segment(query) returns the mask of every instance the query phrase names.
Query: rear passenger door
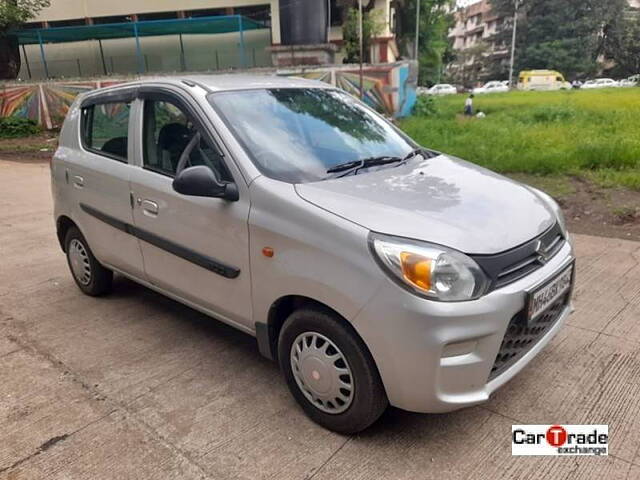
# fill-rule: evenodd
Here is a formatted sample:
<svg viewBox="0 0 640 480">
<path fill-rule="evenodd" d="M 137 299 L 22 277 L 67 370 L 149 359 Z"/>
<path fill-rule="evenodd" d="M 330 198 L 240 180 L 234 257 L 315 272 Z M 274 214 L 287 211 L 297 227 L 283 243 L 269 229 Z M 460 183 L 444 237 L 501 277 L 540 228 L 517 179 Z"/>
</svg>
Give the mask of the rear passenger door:
<svg viewBox="0 0 640 480">
<path fill-rule="evenodd" d="M 249 199 L 247 186 L 237 171 L 232 176 L 231 161 L 222 152 L 199 108 L 178 94 L 160 91 L 145 93 L 139 117 L 141 138 L 136 152 L 138 165 L 131 176 L 131 186 L 134 197 L 134 221 L 144 260 L 146 274 L 149 281 L 165 290 L 214 313 L 222 319 L 252 331 L 251 315 L 248 232 Z M 177 193 L 172 185 L 178 163 L 183 152 L 196 133 L 200 133 L 200 143 L 192 150 L 187 166 L 204 165 L 210 168 L 221 182 L 235 182 L 240 192 L 240 200 L 231 202 L 220 198 L 188 196 Z"/>
<path fill-rule="evenodd" d="M 145 277 L 141 252 L 136 238 L 126 231 L 133 221 L 129 181 L 131 170 L 130 159 L 131 107 L 136 93 L 124 91 L 108 97 L 92 97 L 81 105 L 80 136 L 81 147 L 77 155 L 69 156 L 66 162 L 65 178 L 77 202 L 76 209 L 77 222 L 97 259 L 102 263 L 140 278 Z"/>
</svg>

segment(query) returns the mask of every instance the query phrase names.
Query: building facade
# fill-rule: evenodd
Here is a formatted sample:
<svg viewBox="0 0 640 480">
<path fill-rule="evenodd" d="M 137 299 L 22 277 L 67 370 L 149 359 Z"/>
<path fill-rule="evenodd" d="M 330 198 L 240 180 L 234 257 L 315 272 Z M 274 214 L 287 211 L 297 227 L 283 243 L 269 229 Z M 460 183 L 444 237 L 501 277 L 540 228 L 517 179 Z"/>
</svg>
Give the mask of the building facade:
<svg viewBox="0 0 640 480">
<path fill-rule="evenodd" d="M 497 58 L 502 61 L 507 61 L 509 54 L 508 46 L 498 43 L 494 37 L 504 26 L 510 20 L 495 14 L 489 0 L 482 0 L 458 9 L 455 13 L 455 23 L 449 34 L 449 39 L 457 56 L 456 60 L 447 66 L 447 73 L 454 78 L 456 82 L 468 86 L 473 86 L 485 78 L 486 72 L 483 60 L 491 57 L 493 61 Z"/>
<path fill-rule="evenodd" d="M 44 29 L 90 25 L 114 25 L 122 23 L 238 16 L 257 22 L 263 27 L 240 33 L 236 32 L 212 34 L 160 36 L 154 37 L 108 39 L 98 42 L 93 40 L 63 43 L 44 43 L 45 57 L 39 45 L 25 45 L 21 49 L 23 67 L 19 77 L 24 80 L 48 77 L 62 78 L 134 73 L 140 73 L 140 63 L 144 64 L 143 70 L 149 72 L 202 71 L 244 67 L 268 67 L 273 65 L 270 47 L 282 45 L 281 9 L 289 7 L 278 0 L 183 0 L 179 2 L 168 0 L 55 0 L 24 28 Z M 393 19 L 392 0 L 365 0 L 366 7 L 378 10 L 383 27 L 372 46 L 370 57 L 373 63 L 393 62 L 398 58 L 392 29 Z M 345 1 L 331 0 L 328 5 L 330 20 L 327 24 L 327 37 L 338 52 L 334 59 L 334 63 L 342 63 L 342 24 L 346 16 Z M 143 63 L 136 57 L 136 49 L 143 54 Z"/>
</svg>

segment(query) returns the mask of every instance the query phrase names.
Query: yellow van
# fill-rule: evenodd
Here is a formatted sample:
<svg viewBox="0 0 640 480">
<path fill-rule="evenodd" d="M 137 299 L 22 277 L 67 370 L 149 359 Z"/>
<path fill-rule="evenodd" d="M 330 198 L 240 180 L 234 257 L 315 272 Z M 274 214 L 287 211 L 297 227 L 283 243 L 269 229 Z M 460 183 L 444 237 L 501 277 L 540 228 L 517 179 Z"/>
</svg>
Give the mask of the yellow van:
<svg viewBox="0 0 640 480">
<path fill-rule="evenodd" d="M 551 90 L 570 89 L 571 87 L 570 83 L 566 81 L 563 75 L 559 72 L 551 70 L 531 70 L 520 72 L 517 87 L 520 90 Z"/>
</svg>

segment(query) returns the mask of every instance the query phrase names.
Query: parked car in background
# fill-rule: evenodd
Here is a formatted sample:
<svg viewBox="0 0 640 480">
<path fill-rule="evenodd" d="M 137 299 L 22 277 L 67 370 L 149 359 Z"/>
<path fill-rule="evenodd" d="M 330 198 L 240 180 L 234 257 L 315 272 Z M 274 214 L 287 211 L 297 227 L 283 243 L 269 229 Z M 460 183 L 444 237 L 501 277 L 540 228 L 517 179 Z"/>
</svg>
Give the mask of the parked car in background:
<svg viewBox="0 0 640 480">
<path fill-rule="evenodd" d="M 78 288 L 89 296 L 107 295 L 115 272 L 256 337 L 260 353 L 278 362 L 292 395 L 310 417 L 322 426 L 343 433 L 356 433 L 373 423 L 389 405 L 417 412 L 446 412 L 482 403 L 534 359 L 563 326 L 571 311 L 575 255 L 560 207 L 549 195 L 457 158 L 423 148 L 361 101 L 325 83 L 295 78 L 248 75 L 197 76 L 152 78 L 80 94 L 69 109 L 50 168 L 57 237 Z M 229 370 L 241 375 L 249 362 L 235 359 Z"/>
<path fill-rule="evenodd" d="M 455 86 L 448 84 L 437 84 L 427 90 L 426 94 L 431 95 L 446 95 L 457 94 L 457 90 Z"/>
<path fill-rule="evenodd" d="M 621 80 L 619 83 L 620 87 L 632 87 L 640 85 L 640 75 L 633 75 L 635 76 L 630 76 L 629 78 Z"/>
<path fill-rule="evenodd" d="M 503 81 L 488 81 L 484 86 L 475 88 L 471 92 L 475 94 L 498 93 L 503 93 L 509 91 L 508 80 L 506 85 Z"/>
<path fill-rule="evenodd" d="M 533 70 L 529 71 L 522 71 L 519 75 L 517 87 L 520 90 L 526 90 L 530 91 L 537 90 L 553 90 L 568 89 L 572 88 L 571 84 L 565 80 L 565 77 L 559 72 L 551 70 Z"/>
<path fill-rule="evenodd" d="M 582 89 L 592 89 L 611 88 L 615 88 L 620 87 L 620 83 L 612 79 L 608 78 L 600 78 L 593 80 L 588 80 L 583 84 Z"/>
</svg>

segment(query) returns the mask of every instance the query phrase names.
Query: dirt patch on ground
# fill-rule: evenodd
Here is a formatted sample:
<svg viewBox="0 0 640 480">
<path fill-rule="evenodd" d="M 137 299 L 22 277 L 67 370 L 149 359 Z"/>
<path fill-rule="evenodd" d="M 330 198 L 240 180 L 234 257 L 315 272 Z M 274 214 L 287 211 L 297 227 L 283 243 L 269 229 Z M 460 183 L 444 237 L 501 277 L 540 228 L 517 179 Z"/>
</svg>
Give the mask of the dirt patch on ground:
<svg viewBox="0 0 640 480">
<path fill-rule="evenodd" d="M 511 174 L 511 178 L 531 185 L 547 192 L 555 198 L 564 210 L 571 232 L 640 241 L 640 192 L 621 188 L 604 188 L 588 180 L 578 177 L 561 176 L 557 177 L 516 174 Z M 40 134 L 20 139 L 0 139 L 0 160 L 28 163 L 37 162 L 48 162 L 57 146 L 57 132 L 44 132 Z"/>
<path fill-rule="evenodd" d="M 32 162 L 49 161 L 54 152 L 57 147 L 58 136 L 58 132 L 52 131 L 45 131 L 40 134 L 27 137 L 17 138 L 0 138 L 0 159 L 21 162 Z"/>
<path fill-rule="evenodd" d="M 574 179 L 573 182 L 576 186 L 576 192 L 570 196 L 558 199 L 566 214 L 570 228 L 577 233 L 623 238 L 633 240 L 640 241 L 640 192 L 617 188 L 603 189 L 581 179 Z"/>
<path fill-rule="evenodd" d="M 619 238 L 640 241 L 640 191 L 636 191 L 622 188 L 604 188 L 580 177 L 545 177 L 517 174 L 510 177 L 546 191 L 556 199 L 563 209 L 570 231 L 584 234 Z"/>
</svg>

